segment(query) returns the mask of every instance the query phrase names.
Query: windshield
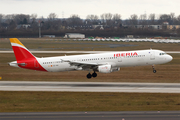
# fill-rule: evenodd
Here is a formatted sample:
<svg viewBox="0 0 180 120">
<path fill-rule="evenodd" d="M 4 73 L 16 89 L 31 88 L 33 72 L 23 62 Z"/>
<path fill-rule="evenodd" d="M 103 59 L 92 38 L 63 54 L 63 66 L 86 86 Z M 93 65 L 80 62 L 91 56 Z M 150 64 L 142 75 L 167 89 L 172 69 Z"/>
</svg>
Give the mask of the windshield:
<svg viewBox="0 0 180 120">
<path fill-rule="evenodd" d="M 161 53 L 158 55 L 168 55 L 165 53 Z"/>
</svg>

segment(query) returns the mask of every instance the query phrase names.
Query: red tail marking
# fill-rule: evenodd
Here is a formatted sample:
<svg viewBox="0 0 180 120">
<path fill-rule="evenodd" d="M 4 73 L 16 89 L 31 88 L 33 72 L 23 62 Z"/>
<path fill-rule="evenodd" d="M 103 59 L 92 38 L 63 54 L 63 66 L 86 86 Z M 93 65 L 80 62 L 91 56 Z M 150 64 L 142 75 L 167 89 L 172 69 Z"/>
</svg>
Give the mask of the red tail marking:
<svg viewBox="0 0 180 120">
<path fill-rule="evenodd" d="M 20 61 L 28 59 L 32 59 L 35 58 L 30 52 L 23 48 L 15 46 L 12 46 L 14 52 L 17 62 Z"/>
<path fill-rule="evenodd" d="M 35 70 L 42 71 L 46 71 L 46 72 L 48 71 L 44 69 L 39 63 L 36 59 L 37 58 L 33 59 L 29 59 L 21 61 L 18 62 L 21 63 L 25 63 L 26 65 L 25 66 L 21 65 L 18 65 L 19 67 L 27 69 Z M 38 67 L 37 68 L 37 66 L 38 66 Z"/>
<path fill-rule="evenodd" d="M 15 46 L 12 46 L 12 47 L 14 51 L 15 56 L 17 61 L 17 63 L 25 63 L 25 66 L 19 64 L 18 66 L 22 68 L 30 69 L 33 70 L 46 71 L 48 70 L 46 70 L 42 67 L 34 56 L 27 50 L 23 48 Z"/>
</svg>

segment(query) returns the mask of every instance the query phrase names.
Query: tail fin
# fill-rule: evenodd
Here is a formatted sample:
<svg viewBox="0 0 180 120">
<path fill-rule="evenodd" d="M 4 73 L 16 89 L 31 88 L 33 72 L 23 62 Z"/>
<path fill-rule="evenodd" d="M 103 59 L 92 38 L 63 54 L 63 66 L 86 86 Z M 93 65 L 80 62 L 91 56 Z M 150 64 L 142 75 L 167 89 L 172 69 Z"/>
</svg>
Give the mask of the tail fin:
<svg viewBox="0 0 180 120">
<path fill-rule="evenodd" d="M 35 57 L 21 42 L 16 38 L 10 38 L 10 41 L 15 55 L 17 62 L 20 61 L 31 59 L 34 59 Z"/>
</svg>

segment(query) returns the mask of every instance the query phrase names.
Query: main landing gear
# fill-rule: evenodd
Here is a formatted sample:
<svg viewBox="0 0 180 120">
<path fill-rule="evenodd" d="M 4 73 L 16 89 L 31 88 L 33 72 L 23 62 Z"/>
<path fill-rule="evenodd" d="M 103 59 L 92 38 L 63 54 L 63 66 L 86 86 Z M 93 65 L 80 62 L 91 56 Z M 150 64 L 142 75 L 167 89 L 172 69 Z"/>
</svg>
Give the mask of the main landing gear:
<svg viewBox="0 0 180 120">
<path fill-rule="evenodd" d="M 87 78 L 89 79 L 93 77 L 95 77 L 93 78 L 97 77 L 97 73 L 95 71 L 91 76 L 90 72 L 88 75 L 87 73 Z"/>
<path fill-rule="evenodd" d="M 154 73 L 158 72 L 156 71 L 154 65 L 152 65 L 153 70 L 153 74 Z"/>
</svg>

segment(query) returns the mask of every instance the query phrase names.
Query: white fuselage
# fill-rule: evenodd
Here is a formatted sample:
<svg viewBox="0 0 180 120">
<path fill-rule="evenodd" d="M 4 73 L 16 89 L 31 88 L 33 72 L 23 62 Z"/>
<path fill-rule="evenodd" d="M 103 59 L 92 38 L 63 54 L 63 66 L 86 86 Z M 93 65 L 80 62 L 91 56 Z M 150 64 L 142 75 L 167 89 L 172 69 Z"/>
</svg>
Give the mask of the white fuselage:
<svg viewBox="0 0 180 120">
<path fill-rule="evenodd" d="M 89 71 L 89 72 L 86 77 L 89 79 L 93 77 L 97 77 L 97 73 L 95 72 L 105 73 L 109 73 L 117 71 L 121 70 L 120 69 L 120 67 L 141 66 L 152 65 L 153 69 L 153 72 L 156 73 L 156 71 L 154 67 L 154 64 L 163 64 L 171 61 L 172 57 L 164 52 L 160 50 L 151 50 L 153 49 L 147 50 L 127 51 L 116 52 L 112 52 L 97 54 L 76 55 L 70 56 L 49 57 L 45 58 L 38 58 L 33 55 L 17 38 L 10 38 L 10 41 L 17 61 L 11 62 L 8 64 L 11 66 L 34 70 L 50 72 L 72 71 L 75 70 L 85 70 Z M 91 74 L 90 72 L 95 71 Z"/>
<path fill-rule="evenodd" d="M 88 63 L 97 64 L 110 65 L 113 67 L 111 68 L 120 67 L 141 66 L 151 65 L 158 64 L 163 64 L 168 62 L 172 60 L 172 57 L 164 52 L 160 50 L 140 50 L 136 51 L 131 51 L 113 52 L 97 54 L 76 55 L 70 56 L 48 57 L 46 58 L 37 58 L 37 60 L 41 66 L 49 72 L 58 72 L 65 71 L 82 70 L 81 67 L 82 66 L 75 66 L 70 64 L 69 62 L 65 62 L 65 61 L 78 62 L 84 64 Z M 37 67 L 39 66 L 34 66 Z"/>
</svg>

